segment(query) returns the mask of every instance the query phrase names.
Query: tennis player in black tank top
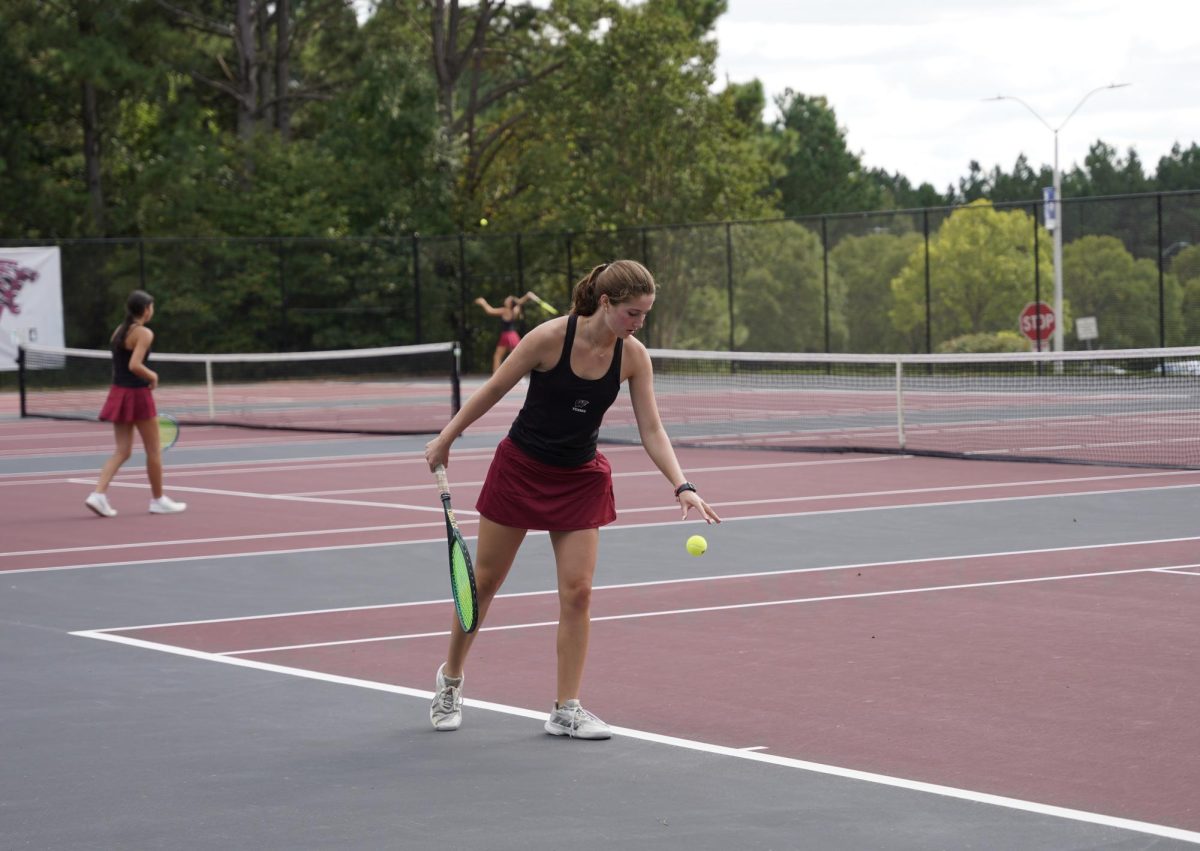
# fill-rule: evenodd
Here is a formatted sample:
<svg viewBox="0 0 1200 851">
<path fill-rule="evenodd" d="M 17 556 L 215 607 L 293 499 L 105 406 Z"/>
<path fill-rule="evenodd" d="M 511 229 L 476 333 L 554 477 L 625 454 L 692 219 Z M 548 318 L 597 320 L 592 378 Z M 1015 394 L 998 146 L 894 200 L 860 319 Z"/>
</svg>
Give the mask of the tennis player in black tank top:
<svg viewBox="0 0 1200 851">
<path fill-rule="evenodd" d="M 652 362 L 643 344 L 634 337 L 654 303 L 656 286 L 650 272 L 633 260 L 621 260 L 596 267 L 574 287 L 571 315 L 546 322 L 532 330 L 435 439 L 427 443 L 425 455 L 431 469 L 449 462 L 452 442 L 526 376 L 531 379 L 526 401 L 508 436 L 498 446 L 476 506 L 481 516 L 474 562 L 481 620 L 508 574 L 528 529 L 548 530 L 556 561 L 560 606 L 557 640 L 557 692 L 554 708 L 543 728 L 550 734 L 586 739 L 609 739 L 609 727 L 580 704 L 579 695 L 590 630 L 589 604 L 598 551 L 599 527 L 615 520 L 610 466 L 597 447 L 599 423 L 627 380 L 642 444 L 649 457 L 669 481 L 685 520 L 692 509 L 707 523 L 720 523 L 720 518 L 685 478 L 661 421 L 654 394 Z M 464 665 L 476 633 L 464 634 L 454 618 L 448 656 L 438 670 L 430 719 L 437 730 L 454 730 L 460 726 Z"/>
<path fill-rule="evenodd" d="M 100 469 L 95 490 L 84 500 L 87 508 L 102 517 L 115 517 L 118 512 L 108 501 L 107 490 L 116 473 L 131 455 L 135 430 L 140 436 L 145 450 L 147 475 L 151 491 L 149 511 L 154 514 L 172 514 L 184 511 L 188 505 L 173 500 L 163 493 L 162 455 L 153 391 L 158 385 L 158 374 L 148 366 L 154 335 L 147 325 L 154 317 L 154 299 L 144 290 L 134 290 L 127 299 L 125 321 L 113 332 L 110 342 L 113 361 L 113 382 L 98 419 L 113 423 L 115 450 Z"/>
</svg>

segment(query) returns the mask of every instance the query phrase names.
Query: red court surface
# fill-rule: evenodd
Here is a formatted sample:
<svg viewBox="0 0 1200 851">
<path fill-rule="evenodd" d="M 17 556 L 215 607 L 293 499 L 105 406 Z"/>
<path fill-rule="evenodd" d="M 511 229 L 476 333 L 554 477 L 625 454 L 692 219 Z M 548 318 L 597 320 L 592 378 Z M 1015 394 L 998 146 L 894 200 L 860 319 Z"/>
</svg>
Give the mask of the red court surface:
<svg viewBox="0 0 1200 851">
<path fill-rule="evenodd" d="M 71 567 L 102 563 L 172 559 L 435 539 L 442 533 L 441 504 L 429 499 L 432 489 L 419 451 L 352 456 L 322 454 L 318 445 L 302 460 L 176 462 L 167 471 L 169 493 L 190 503 L 186 522 L 140 513 L 149 492 L 136 456 L 121 470 L 110 491 L 111 504 L 134 515 L 118 526 L 74 508 L 88 492 L 96 470 L 82 467 L 63 472 L 1 475 L 0 486 L 10 524 L 0 556 L 0 571 Z M 726 519 L 822 512 L 1114 492 L 1137 488 L 1184 489 L 1200 484 L 1200 472 L 1078 466 L 992 463 L 870 455 L 820 455 L 719 450 L 681 450 L 689 475 L 712 485 L 713 503 Z M 614 463 L 620 525 L 671 522 L 678 513 L 673 501 L 662 499 L 662 477 L 638 447 L 610 446 L 602 449 Z M 490 459 L 490 449 L 459 449 L 453 454 L 450 471 L 460 523 L 468 536 L 474 529 L 473 505 Z M 230 430 L 212 430 L 213 438 L 195 438 L 189 429 L 189 444 L 222 448 Z M 267 438 L 250 432 L 249 443 Z M 66 438 L 75 446 L 80 439 L 73 433 Z"/>
<path fill-rule="evenodd" d="M 745 759 L 952 792 L 969 800 L 1042 808 L 1187 841 L 1200 841 L 1200 726 L 1192 721 L 1200 689 L 1200 531 L 1194 528 L 1200 472 L 879 456 L 685 449 L 678 454 L 686 470 L 727 522 L 704 531 L 712 545 L 699 573 L 666 579 L 600 575 L 592 603 L 593 628 L 584 696 L 588 705 L 626 737 L 678 742 Z M 171 456 L 167 491 L 190 505 L 187 514 L 163 518 L 142 513 L 148 492 L 136 456 L 109 491 L 122 516 L 108 522 L 81 510 L 96 470 L 71 463 L 72 452 L 105 443 L 102 429 L 76 423 L 56 434 L 61 470 L 0 474 L 6 521 L 0 571 L 33 575 L 138 565 L 140 570 L 168 570 L 174 561 L 245 559 L 248 568 L 268 555 L 383 545 L 400 548 L 445 541 L 440 504 L 419 448 L 354 447 L 295 438 L 294 458 L 223 458 L 229 431 L 193 431 L 191 449 L 213 451 L 205 458 Z M 385 593 L 376 606 L 213 616 L 181 623 L 80 623 L 75 635 L 425 698 L 445 643 L 452 608 L 445 598 L 389 600 Z M 498 597 L 472 653 L 466 694 L 468 712 L 543 713 L 553 688 L 557 596 L 548 588 Z M 683 526 L 664 480 L 638 446 L 604 446 L 613 464 L 620 520 L 602 534 L 602 561 L 637 562 L 660 526 L 676 538 L 699 527 Z M 937 512 L 948 556 L 914 556 L 898 545 L 884 557 L 863 557 L 862 543 L 904 512 Z M 460 521 L 469 537 L 475 528 L 472 507 L 492 450 L 460 446 L 449 467 Z M 949 523 L 967 517 L 1013 526 L 1006 547 L 987 551 Z M 834 523 L 860 516 L 862 541 L 835 537 Z M 1064 540 L 1035 526 L 1053 508 Z M 249 433 L 239 446 L 284 445 Z M 796 568 L 817 545 L 833 554 Z M 38 441 L 7 443 L 18 459 Z M 424 703 L 408 700 L 405 709 L 422 715 Z"/>
<path fill-rule="evenodd" d="M 893 564 L 600 589 L 594 598 L 589 703 L 615 725 L 694 740 L 1126 818 L 1199 830 L 1200 726 L 1180 721 L 1191 714 L 1200 668 L 1193 617 L 1200 608 L 1200 565 L 1193 540 L 1101 550 Z M 418 689 L 429 681 L 428 661 L 446 641 L 447 604 L 439 603 L 123 629 L 106 634 L 159 645 Z M 497 600 L 473 658 L 470 698 L 534 710 L 553 688 L 555 597 L 544 594 Z"/>
</svg>

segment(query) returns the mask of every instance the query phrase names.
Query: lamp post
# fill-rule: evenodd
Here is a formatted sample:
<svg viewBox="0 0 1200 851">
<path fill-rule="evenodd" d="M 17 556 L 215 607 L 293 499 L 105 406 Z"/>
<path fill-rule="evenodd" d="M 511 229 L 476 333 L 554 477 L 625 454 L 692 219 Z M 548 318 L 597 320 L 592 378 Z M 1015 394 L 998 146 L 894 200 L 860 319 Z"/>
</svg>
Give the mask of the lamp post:
<svg viewBox="0 0 1200 851">
<path fill-rule="evenodd" d="M 1018 102 L 1053 133 L 1054 147 L 1052 217 L 1053 223 L 1054 313 L 1055 322 L 1053 349 L 1061 352 L 1064 348 L 1064 341 L 1062 259 L 1062 217 L 1061 174 L 1059 166 L 1059 132 L 1091 96 L 1103 90 L 1127 87 L 1129 83 L 1117 84 L 1113 83 L 1088 92 L 1057 127 L 1052 127 L 1041 115 L 1022 99 L 1014 96 L 999 95 L 983 99 L 988 101 L 1009 100 Z"/>
</svg>

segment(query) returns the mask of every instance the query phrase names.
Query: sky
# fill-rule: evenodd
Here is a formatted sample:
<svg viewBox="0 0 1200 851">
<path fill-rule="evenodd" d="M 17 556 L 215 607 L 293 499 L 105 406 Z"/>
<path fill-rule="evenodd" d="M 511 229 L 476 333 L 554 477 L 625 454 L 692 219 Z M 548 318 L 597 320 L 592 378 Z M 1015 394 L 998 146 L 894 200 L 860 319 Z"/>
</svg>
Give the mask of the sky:
<svg viewBox="0 0 1200 851">
<path fill-rule="evenodd" d="M 775 119 L 774 98 L 788 88 L 808 96 L 825 95 L 851 148 L 867 165 L 901 173 L 916 185 L 927 181 L 941 192 L 967 174 L 971 160 L 1009 172 L 1022 152 L 1034 167 L 1053 164 L 1057 128 L 1060 168 L 1065 171 L 1082 162 L 1090 146 L 1100 138 L 1123 156 L 1133 146 L 1149 175 L 1177 141 L 1185 148 L 1200 140 L 1200 4 L 1194 0 L 989 0 L 914 0 L 908 3 L 879 0 L 728 0 L 728 10 L 715 27 L 719 51 L 716 88 L 757 78 L 763 83 L 769 104 L 765 119 Z M 1029 108 L 1016 101 L 984 101 L 999 94 L 1021 99 Z M 1129 83 L 1129 87 L 1088 93 L 1112 83 Z"/>
</svg>

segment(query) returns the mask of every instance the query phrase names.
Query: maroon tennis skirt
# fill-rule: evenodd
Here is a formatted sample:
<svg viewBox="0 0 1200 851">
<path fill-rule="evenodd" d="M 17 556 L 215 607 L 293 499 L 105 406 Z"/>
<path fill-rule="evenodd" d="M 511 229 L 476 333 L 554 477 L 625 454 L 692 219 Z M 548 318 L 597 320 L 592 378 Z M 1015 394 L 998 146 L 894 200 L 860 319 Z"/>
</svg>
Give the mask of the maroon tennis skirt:
<svg viewBox="0 0 1200 851">
<path fill-rule="evenodd" d="M 113 385 L 99 415 L 99 420 L 117 423 L 131 423 L 156 417 L 157 413 L 153 393 L 149 387 L 133 388 Z"/>
<path fill-rule="evenodd" d="M 514 349 L 520 341 L 520 337 L 516 331 L 510 331 L 501 332 L 497 345 L 498 348 Z"/>
<path fill-rule="evenodd" d="M 577 467 L 558 467 L 545 464 L 531 457 L 505 436 L 498 446 L 476 505 L 479 514 L 496 523 L 515 528 L 554 531 L 567 531 L 598 528 L 616 520 L 615 502 L 609 462 L 599 451 L 591 461 Z"/>
</svg>

